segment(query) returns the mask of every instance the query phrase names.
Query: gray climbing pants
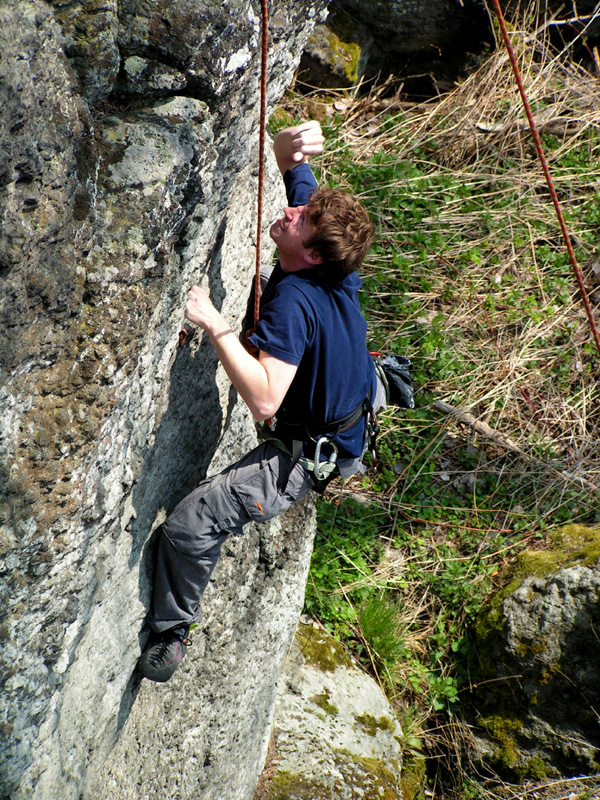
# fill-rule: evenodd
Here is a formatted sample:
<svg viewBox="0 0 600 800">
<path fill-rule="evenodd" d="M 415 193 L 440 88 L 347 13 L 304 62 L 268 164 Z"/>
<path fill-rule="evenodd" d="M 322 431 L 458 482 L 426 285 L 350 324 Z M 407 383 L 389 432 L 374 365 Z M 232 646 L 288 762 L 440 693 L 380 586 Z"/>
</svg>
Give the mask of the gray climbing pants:
<svg viewBox="0 0 600 800">
<path fill-rule="evenodd" d="M 158 546 L 152 603 L 147 620 L 152 630 L 159 632 L 181 624 L 191 624 L 198 619 L 201 598 L 217 562 L 223 542 L 230 533 L 241 535 L 245 524 L 251 521 L 264 522 L 283 512 L 293 503 L 303 497 L 313 484 L 309 472 L 298 462 L 290 473 L 291 457 L 269 442 L 265 442 L 222 472 L 201 482 L 199 486 L 180 502 L 163 525 Z"/>
</svg>

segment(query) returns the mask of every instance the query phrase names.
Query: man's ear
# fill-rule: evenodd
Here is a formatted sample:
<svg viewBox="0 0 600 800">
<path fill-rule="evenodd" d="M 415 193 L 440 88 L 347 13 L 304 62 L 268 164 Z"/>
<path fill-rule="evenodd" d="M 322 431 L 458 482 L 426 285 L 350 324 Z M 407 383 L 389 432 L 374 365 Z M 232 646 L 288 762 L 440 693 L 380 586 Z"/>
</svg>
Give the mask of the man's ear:
<svg viewBox="0 0 600 800">
<path fill-rule="evenodd" d="M 318 251 L 314 250 L 310 250 L 306 253 L 305 258 L 311 265 L 315 266 L 319 264 L 323 263 L 323 259 L 321 255 Z"/>
</svg>

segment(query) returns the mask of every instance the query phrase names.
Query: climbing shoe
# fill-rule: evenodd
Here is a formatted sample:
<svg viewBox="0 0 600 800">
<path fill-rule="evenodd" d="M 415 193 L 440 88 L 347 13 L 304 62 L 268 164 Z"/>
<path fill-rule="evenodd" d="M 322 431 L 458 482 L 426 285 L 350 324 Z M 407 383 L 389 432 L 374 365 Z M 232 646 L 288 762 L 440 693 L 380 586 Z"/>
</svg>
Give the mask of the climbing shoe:
<svg viewBox="0 0 600 800">
<path fill-rule="evenodd" d="M 189 630 L 189 626 L 180 626 L 158 633 L 152 632 L 146 647 L 138 663 L 138 671 L 147 679 L 158 682 L 165 682 L 170 679 L 184 657 L 191 642 L 187 637 Z"/>
</svg>

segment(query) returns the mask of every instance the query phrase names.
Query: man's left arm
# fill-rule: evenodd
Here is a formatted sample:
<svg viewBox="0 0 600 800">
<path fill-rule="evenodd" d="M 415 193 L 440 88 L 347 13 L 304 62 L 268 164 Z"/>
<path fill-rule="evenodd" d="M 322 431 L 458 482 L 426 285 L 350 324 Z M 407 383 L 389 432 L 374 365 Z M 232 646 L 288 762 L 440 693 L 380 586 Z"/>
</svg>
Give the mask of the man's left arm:
<svg viewBox="0 0 600 800">
<path fill-rule="evenodd" d="M 213 305 L 207 293 L 195 285 L 190 292 L 185 314 L 187 319 L 206 330 L 221 362 L 230 379 L 257 421 L 262 421 L 273 416 L 280 406 L 296 374 L 297 366 L 260 351 L 258 360 L 248 353 L 226 321 Z M 315 121 L 310 121 L 282 131 L 275 137 L 273 145 L 275 156 L 282 175 L 299 165 L 307 163 L 309 156 L 322 153 L 324 140 L 320 124 Z"/>
<path fill-rule="evenodd" d="M 206 330 L 218 356 L 228 376 L 258 422 L 272 417 L 280 406 L 292 382 L 298 367 L 260 351 L 258 361 L 247 352 L 226 321 L 213 305 L 207 293 L 199 287 L 193 287 L 190 292 L 185 314 L 187 319 Z"/>
</svg>

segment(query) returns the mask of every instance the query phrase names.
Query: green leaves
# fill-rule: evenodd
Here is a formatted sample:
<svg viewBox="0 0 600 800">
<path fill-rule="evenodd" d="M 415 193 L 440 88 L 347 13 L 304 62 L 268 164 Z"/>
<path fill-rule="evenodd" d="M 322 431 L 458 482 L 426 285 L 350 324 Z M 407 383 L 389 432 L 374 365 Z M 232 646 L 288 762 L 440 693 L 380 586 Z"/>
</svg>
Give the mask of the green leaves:
<svg viewBox="0 0 600 800">
<path fill-rule="evenodd" d="M 349 501 L 339 506 L 325 503 L 319 503 L 319 524 L 306 592 L 305 608 L 308 613 L 322 621 L 329 632 L 340 638 L 352 635 L 352 625 L 356 620 L 355 604 L 359 604 L 366 598 L 377 584 L 373 574 L 380 558 L 383 547 L 377 536 L 377 511 L 368 506 Z"/>
</svg>

